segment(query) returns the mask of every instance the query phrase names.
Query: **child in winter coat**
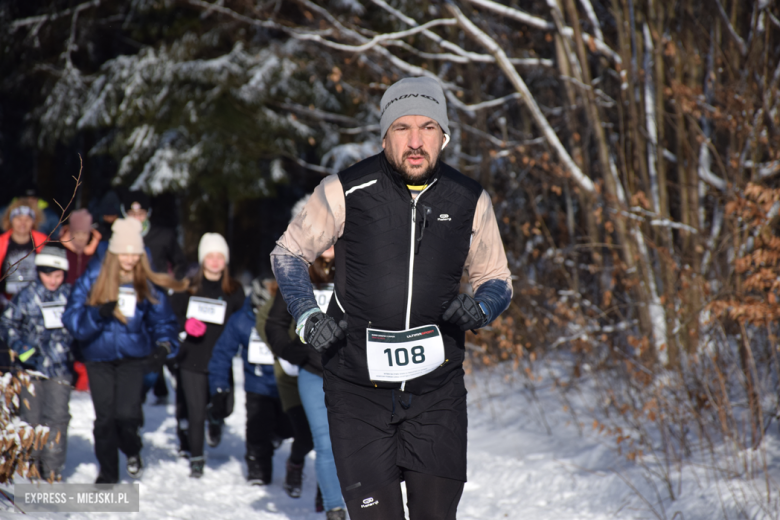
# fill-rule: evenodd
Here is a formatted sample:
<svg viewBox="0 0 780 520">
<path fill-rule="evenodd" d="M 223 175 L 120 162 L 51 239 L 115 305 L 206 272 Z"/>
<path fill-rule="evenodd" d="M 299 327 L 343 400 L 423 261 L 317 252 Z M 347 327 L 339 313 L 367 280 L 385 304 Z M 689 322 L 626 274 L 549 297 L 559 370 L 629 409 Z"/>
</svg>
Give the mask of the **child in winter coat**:
<svg viewBox="0 0 780 520">
<path fill-rule="evenodd" d="M 67 430 L 70 418 L 68 408 L 72 376 L 71 369 L 72 355 L 71 350 L 72 336 L 63 326 L 60 318 L 71 290 L 70 284 L 64 283 L 69 266 L 65 251 L 52 245 L 46 245 L 35 258 L 38 279 L 20 290 L 14 297 L 0 319 L 0 335 L 11 348 L 22 367 L 30 373 L 33 384 L 33 393 L 26 388 L 22 388 L 20 414 L 23 420 L 33 426 L 43 425 L 49 427 L 50 431 L 47 443 L 33 452 L 32 458 L 43 478 L 53 481 L 60 480 L 66 457 L 67 441 Z"/>
<path fill-rule="evenodd" d="M 174 294 L 170 300 L 180 326 L 185 333 L 177 360 L 176 380 L 177 384 L 177 419 L 181 453 L 190 453 L 191 478 L 201 478 L 204 468 L 204 429 L 209 393 L 208 366 L 214 347 L 221 335 L 229 318 L 242 307 L 245 295 L 241 284 L 230 277 L 227 267 L 229 260 L 229 248 L 224 238 L 218 233 L 205 233 L 200 241 L 198 251 L 200 269 L 191 280 L 188 291 Z M 208 432 L 209 446 L 217 446 L 221 437 L 222 420 L 209 421 Z"/>
<path fill-rule="evenodd" d="M 68 219 L 68 224 L 63 226 L 60 236 L 60 241 L 67 251 L 67 255 L 70 267 L 66 282 L 72 284 L 84 273 L 90 260 L 97 250 L 101 237 L 100 233 L 92 227 L 92 217 L 88 210 L 81 209 L 71 213 Z"/>
<path fill-rule="evenodd" d="M 103 263 L 91 263 L 75 285 L 62 318 L 65 326 L 79 342 L 81 353 L 86 365 L 96 417 L 94 429 L 95 449 L 100 468 L 96 483 L 116 483 L 119 479 L 118 449 L 127 454 L 127 471 L 132 478 L 140 478 L 143 466 L 140 454 L 142 446 L 139 430 L 142 423 L 142 381 L 144 372 L 159 369 L 167 358 L 174 358 L 178 350 L 178 324 L 163 289 L 183 290 L 187 285 L 163 274 L 153 272 L 144 249 L 140 222 L 134 219 L 117 219 L 112 226 L 113 233 Z"/>
<path fill-rule="evenodd" d="M 289 423 L 282 410 L 273 369 L 274 358 L 272 353 L 259 337 L 255 328 L 255 313 L 251 294 L 246 300 L 243 307 L 230 318 L 213 351 L 209 366 L 209 385 L 211 394 L 210 413 L 217 419 L 226 417 L 229 394 L 229 374 L 232 370 L 232 360 L 240 346 L 244 369 L 246 400 L 246 460 L 248 469 L 247 480 L 253 485 L 268 485 L 272 480 L 274 444 L 274 438 L 289 437 Z"/>
</svg>

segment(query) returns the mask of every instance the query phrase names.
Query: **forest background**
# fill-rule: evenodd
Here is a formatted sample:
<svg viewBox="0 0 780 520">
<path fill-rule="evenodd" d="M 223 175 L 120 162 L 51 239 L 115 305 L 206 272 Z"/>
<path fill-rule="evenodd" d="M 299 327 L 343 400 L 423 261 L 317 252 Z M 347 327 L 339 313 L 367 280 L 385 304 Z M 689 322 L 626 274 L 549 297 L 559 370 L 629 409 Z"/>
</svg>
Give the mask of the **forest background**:
<svg viewBox="0 0 780 520">
<path fill-rule="evenodd" d="M 386 87 L 404 76 L 428 75 L 439 79 L 447 95 L 452 139 L 443 159 L 482 184 L 491 194 L 515 281 L 515 298 L 508 312 L 487 330 L 469 338 L 470 364 L 495 366 L 528 387 L 553 382 L 576 428 L 593 427 L 661 483 L 661 500 L 676 499 L 675 477 L 691 462 L 713 474 L 762 482 L 740 498 L 746 509 L 777 515 L 778 478 L 769 473 L 763 437 L 777 433 L 779 363 L 777 341 L 780 178 L 780 8 L 774 0 L 462 0 L 450 2 L 399 0 L 201 0 L 7 1 L 0 7 L 0 204 L 35 179 L 43 196 L 67 201 L 83 155 L 84 174 L 75 205 L 87 207 L 113 186 L 142 189 L 156 196 L 156 218 L 183 226 L 185 251 L 193 255 L 203 231 L 220 231 L 229 237 L 237 269 L 267 275 L 266 255 L 288 222 L 290 207 L 320 179 L 380 150 L 378 102 Z M 600 398 L 586 406 L 574 406 L 570 397 L 587 386 Z"/>
</svg>

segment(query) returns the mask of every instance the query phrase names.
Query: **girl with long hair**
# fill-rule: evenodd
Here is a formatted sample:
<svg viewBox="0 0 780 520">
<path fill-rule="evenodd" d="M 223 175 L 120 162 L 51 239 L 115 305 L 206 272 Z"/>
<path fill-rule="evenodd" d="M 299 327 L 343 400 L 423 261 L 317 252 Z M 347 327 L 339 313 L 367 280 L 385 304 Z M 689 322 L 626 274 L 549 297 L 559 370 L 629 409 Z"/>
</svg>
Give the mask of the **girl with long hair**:
<svg viewBox="0 0 780 520">
<path fill-rule="evenodd" d="M 229 318 L 243 306 L 245 296 L 241 284 L 231 277 L 228 270 L 229 248 L 224 238 L 219 233 L 205 233 L 200 241 L 198 251 L 200 267 L 195 276 L 191 279 L 188 291 L 174 295 L 171 302 L 181 329 L 186 333 L 177 362 L 177 421 L 181 455 L 190 455 L 191 477 L 201 478 L 204 468 L 204 428 L 207 418 L 206 410 L 209 400 L 208 364 L 214 348 Z M 210 417 L 208 427 L 208 444 L 216 447 L 221 436 L 222 420 Z"/>
<path fill-rule="evenodd" d="M 166 289 L 178 291 L 186 289 L 186 282 L 180 282 L 167 275 L 153 272 L 143 244 L 140 222 L 134 219 L 117 219 L 112 226 L 112 235 L 102 263 L 91 262 L 86 271 L 76 282 L 62 317 L 63 324 L 80 343 L 81 355 L 86 365 L 96 417 L 94 427 L 95 451 L 100 467 L 96 483 L 117 483 L 119 479 L 119 449 L 127 456 L 127 472 L 133 478 L 140 478 L 143 466 L 140 454 L 142 446 L 139 430 L 143 420 L 141 401 L 143 376 L 145 372 L 158 369 L 169 358 L 173 358 L 178 352 L 178 324 L 166 297 Z"/>
</svg>

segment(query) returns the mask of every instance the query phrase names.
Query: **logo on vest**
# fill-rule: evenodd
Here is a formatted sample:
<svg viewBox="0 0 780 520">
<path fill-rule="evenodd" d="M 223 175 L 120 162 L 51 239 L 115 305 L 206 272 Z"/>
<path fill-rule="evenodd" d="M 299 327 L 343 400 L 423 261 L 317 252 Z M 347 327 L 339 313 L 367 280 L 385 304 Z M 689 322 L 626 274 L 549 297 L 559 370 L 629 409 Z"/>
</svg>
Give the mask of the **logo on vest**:
<svg viewBox="0 0 780 520">
<path fill-rule="evenodd" d="M 440 214 L 440 215 L 437 220 L 440 221 L 450 221 L 452 220 L 448 214 Z"/>
<path fill-rule="evenodd" d="M 366 508 L 374 506 L 379 504 L 379 501 L 375 501 L 373 497 L 368 498 L 363 500 L 363 505 L 361 505 L 361 508 Z"/>
</svg>

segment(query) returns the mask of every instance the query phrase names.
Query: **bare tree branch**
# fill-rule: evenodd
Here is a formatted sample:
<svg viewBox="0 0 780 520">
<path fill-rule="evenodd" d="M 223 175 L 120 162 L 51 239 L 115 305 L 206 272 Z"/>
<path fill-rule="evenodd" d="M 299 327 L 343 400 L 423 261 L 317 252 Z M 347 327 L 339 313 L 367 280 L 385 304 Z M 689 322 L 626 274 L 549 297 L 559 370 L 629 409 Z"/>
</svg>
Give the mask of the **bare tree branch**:
<svg viewBox="0 0 780 520">
<path fill-rule="evenodd" d="M 289 154 L 283 154 L 304 168 L 323 174 L 328 175 L 339 173 L 337 169 L 329 168 L 307 162 L 299 158 Z"/>
<path fill-rule="evenodd" d="M 78 177 L 73 177 L 75 181 L 75 185 L 73 193 L 69 202 L 64 209 L 55 199 L 54 201 L 62 212 L 57 224 L 41 244 L 36 244 L 31 233 L 30 240 L 31 238 L 32 247 L 30 251 L 16 262 L 10 265 L 6 273 L 0 275 L 0 281 L 4 280 L 18 269 L 19 265 L 35 251 L 49 243 L 61 243 L 61 241 L 51 239 L 57 229 L 69 218 L 70 214 L 68 211 L 76 197 L 77 191 L 81 184 L 81 179 L 83 168 L 83 159 L 79 153 L 80 167 Z"/>
<path fill-rule="evenodd" d="M 593 27 L 596 39 L 603 42 L 604 40 L 603 34 L 602 34 L 599 21 L 590 0 L 580 0 L 581 3 Z"/>
<path fill-rule="evenodd" d="M 488 9 L 498 14 L 514 19 L 532 27 L 550 31 L 555 30 L 555 25 L 541 18 L 529 14 L 514 8 L 504 6 L 489 0 L 468 0 L 471 4 Z"/>
<path fill-rule="evenodd" d="M 450 19 L 441 19 L 428 22 L 424 25 L 400 32 L 377 35 L 369 41 L 361 45 L 356 46 L 337 43 L 324 39 L 321 35 L 294 31 L 293 36 L 299 39 L 315 41 L 326 46 L 339 50 L 351 52 L 364 52 L 371 49 L 382 42 L 392 41 L 419 33 L 436 26 L 443 26 L 456 25 L 457 21 Z"/>
<path fill-rule="evenodd" d="M 410 52 L 423 59 L 440 60 L 463 64 L 471 62 L 491 63 L 495 63 L 495 59 L 491 56 L 471 53 L 467 56 L 449 53 L 429 53 L 421 51 L 403 41 L 390 41 L 387 46 L 398 46 Z M 538 66 L 550 68 L 555 66 L 553 60 L 540 58 L 510 58 L 511 63 L 515 65 L 532 67 L 533 66 Z"/>
<path fill-rule="evenodd" d="M 426 59 L 444 59 L 446 55 L 451 62 L 462 63 L 475 62 L 494 63 L 495 59 L 491 56 L 467 51 L 455 44 L 446 40 L 439 35 L 431 31 L 427 30 L 422 33 L 424 35 L 445 49 L 455 53 L 454 55 L 446 54 L 437 55 L 433 54 L 423 53 L 406 45 L 405 48 Z M 420 26 L 417 22 L 391 6 L 383 0 L 371 0 L 376 4 L 395 16 L 400 20 L 414 27 Z M 513 64 L 527 66 L 537 66 L 553 67 L 553 60 L 530 58 L 516 58 L 511 60 Z"/>
<path fill-rule="evenodd" d="M 573 179 L 581 189 L 589 193 L 595 193 L 595 187 L 591 179 L 586 176 L 576 164 L 558 138 L 556 134 L 543 114 L 522 78 L 509 61 L 505 53 L 497 43 L 475 25 L 452 3 L 448 3 L 447 7 L 457 20 L 465 32 L 488 50 L 496 59 L 499 66 L 508 77 L 522 98 L 536 122 L 569 171 Z"/>
<path fill-rule="evenodd" d="M 715 4 L 728 32 L 734 40 L 737 45 L 742 56 L 746 56 L 747 52 L 747 46 L 745 42 L 738 34 L 732 25 L 728 16 L 720 2 L 720 0 L 712 0 Z"/>
<path fill-rule="evenodd" d="M 291 103 L 283 103 L 278 105 L 282 109 L 305 115 L 320 120 L 349 125 L 358 125 L 362 123 L 354 118 L 328 112 L 318 109 Z"/>
<path fill-rule="evenodd" d="M 494 12 L 532 26 L 546 30 L 556 30 L 555 24 L 549 22 L 543 21 L 546 25 L 542 27 L 537 23 L 532 24 L 527 21 L 529 15 L 516 9 L 501 5 L 491 0 L 466 0 L 473 4 L 485 8 Z M 615 63 L 619 64 L 623 62 L 618 53 L 611 49 L 604 41 L 589 34 L 583 33 L 583 38 L 586 43 L 590 45 L 594 45 L 597 50 L 610 57 Z M 575 31 L 570 27 L 563 27 L 560 33 L 568 38 L 573 37 Z"/>
<path fill-rule="evenodd" d="M 10 32 L 12 33 L 21 27 L 24 27 L 30 25 L 37 26 L 33 29 L 33 33 L 37 32 L 42 25 L 48 21 L 54 21 L 91 7 L 96 7 L 101 4 L 101 0 L 92 0 L 92 1 L 69 8 L 57 13 L 41 15 L 21 19 L 15 21 L 10 24 Z"/>
</svg>

